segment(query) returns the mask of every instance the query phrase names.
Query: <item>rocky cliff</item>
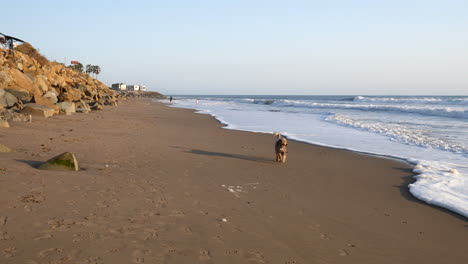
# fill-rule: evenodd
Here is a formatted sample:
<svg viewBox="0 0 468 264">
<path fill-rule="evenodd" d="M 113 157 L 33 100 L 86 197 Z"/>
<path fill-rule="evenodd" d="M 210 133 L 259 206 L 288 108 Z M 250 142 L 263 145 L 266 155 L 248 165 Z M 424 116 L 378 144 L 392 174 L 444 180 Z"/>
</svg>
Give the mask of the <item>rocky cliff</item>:
<svg viewBox="0 0 468 264">
<path fill-rule="evenodd" d="M 78 72 L 56 62 L 50 62 L 38 53 L 30 44 L 26 43 L 12 50 L 0 49 L 0 119 L 11 121 L 28 120 L 30 116 L 38 115 L 46 117 L 58 114 L 70 114 L 74 112 L 88 112 L 92 110 L 101 110 L 103 105 L 117 105 L 118 95 L 101 82 L 84 73 Z"/>
</svg>

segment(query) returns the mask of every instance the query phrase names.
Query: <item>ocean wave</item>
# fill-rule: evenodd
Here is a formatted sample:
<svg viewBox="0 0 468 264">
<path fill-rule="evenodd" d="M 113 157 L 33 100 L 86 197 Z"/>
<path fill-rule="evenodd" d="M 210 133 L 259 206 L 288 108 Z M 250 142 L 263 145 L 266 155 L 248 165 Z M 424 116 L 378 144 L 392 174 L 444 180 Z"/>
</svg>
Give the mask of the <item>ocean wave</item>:
<svg viewBox="0 0 468 264">
<path fill-rule="evenodd" d="M 468 119 L 468 108 L 461 108 L 443 107 L 439 106 L 435 107 L 418 105 L 417 106 L 401 105 L 397 105 L 365 104 L 347 104 L 325 103 L 321 103 L 306 101 L 277 100 L 271 105 L 276 106 L 285 106 L 302 107 L 320 109 L 341 109 L 369 111 L 388 111 L 408 113 L 426 115 L 431 116 L 435 116 L 455 118 Z"/>
<path fill-rule="evenodd" d="M 233 101 L 235 102 L 242 103 L 256 104 L 261 105 L 272 105 L 277 100 L 273 99 L 265 99 L 247 98 L 242 98 L 238 99 L 234 99 Z"/>
<path fill-rule="evenodd" d="M 391 140 L 410 145 L 414 145 L 426 148 L 431 148 L 448 151 L 468 157 L 468 145 L 455 144 L 450 142 L 443 138 L 439 138 L 427 135 L 424 130 L 418 129 L 410 129 L 400 123 L 399 124 L 378 122 L 372 122 L 354 119 L 341 115 L 335 114 L 327 117 L 326 121 L 332 122 L 337 124 L 359 129 L 374 133 L 385 135 Z"/>
<path fill-rule="evenodd" d="M 464 97 L 373 97 L 357 96 L 353 98 L 354 102 L 362 103 L 363 102 L 382 103 L 405 104 L 425 104 L 448 105 L 468 105 L 468 98 Z"/>
</svg>

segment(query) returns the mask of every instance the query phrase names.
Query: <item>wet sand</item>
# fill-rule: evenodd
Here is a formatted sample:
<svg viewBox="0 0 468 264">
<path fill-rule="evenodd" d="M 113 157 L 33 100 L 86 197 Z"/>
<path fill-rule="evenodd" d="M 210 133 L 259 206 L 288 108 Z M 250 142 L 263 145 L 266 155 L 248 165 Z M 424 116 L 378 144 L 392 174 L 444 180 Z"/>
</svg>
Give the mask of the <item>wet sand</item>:
<svg viewBox="0 0 468 264">
<path fill-rule="evenodd" d="M 418 201 L 408 193 L 407 186 L 412 180 L 411 166 L 399 161 L 290 141 L 287 164 L 274 163 L 273 135 L 227 130 L 209 115 L 194 114 L 191 110 L 170 108 L 144 99 L 130 99 L 115 107 L 107 107 L 103 111 L 55 117 L 30 123 L 12 123 L 11 128 L 0 130 L 0 142 L 17 151 L 13 153 L 0 153 L 0 263 L 267 263 L 465 263 L 468 259 L 468 219 Z M 72 151 L 76 156 L 82 170 L 75 172 L 42 171 L 34 168 L 37 164 L 66 151 Z"/>
</svg>

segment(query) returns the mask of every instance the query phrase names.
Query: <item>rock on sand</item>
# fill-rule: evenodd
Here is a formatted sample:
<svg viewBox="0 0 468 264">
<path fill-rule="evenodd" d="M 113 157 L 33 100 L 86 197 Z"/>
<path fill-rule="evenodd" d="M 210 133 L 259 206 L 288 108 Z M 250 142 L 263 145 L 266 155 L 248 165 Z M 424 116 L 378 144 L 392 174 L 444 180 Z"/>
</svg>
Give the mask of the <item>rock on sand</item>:
<svg viewBox="0 0 468 264">
<path fill-rule="evenodd" d="M 70 152 L 66 152 L 59 155 L 48 160 L 44 163 L 42 164 L 38 167 L 39 169 L 48 170 L 68 170 L 77 171 L 79 170 L 78 163 L 75 156 L 71 153 Z"/>
</svg>

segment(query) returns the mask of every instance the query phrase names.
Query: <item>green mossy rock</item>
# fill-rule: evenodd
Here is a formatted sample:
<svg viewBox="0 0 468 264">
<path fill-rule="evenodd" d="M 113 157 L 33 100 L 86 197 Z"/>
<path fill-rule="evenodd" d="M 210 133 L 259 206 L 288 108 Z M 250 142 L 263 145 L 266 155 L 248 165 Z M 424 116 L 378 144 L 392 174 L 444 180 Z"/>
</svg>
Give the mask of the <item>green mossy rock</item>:
<svg viewBox="0 0 468 264">
<path fill-rule="evenodd" d="M 50 159 L 44 163 L 39 166 L 38 169 L 47 170 L 66 170 L 77 171 L 79 170 L 78 163 L 75 156 L 71 153 L 70 152 L 66 152 Z"/>
</svg>

